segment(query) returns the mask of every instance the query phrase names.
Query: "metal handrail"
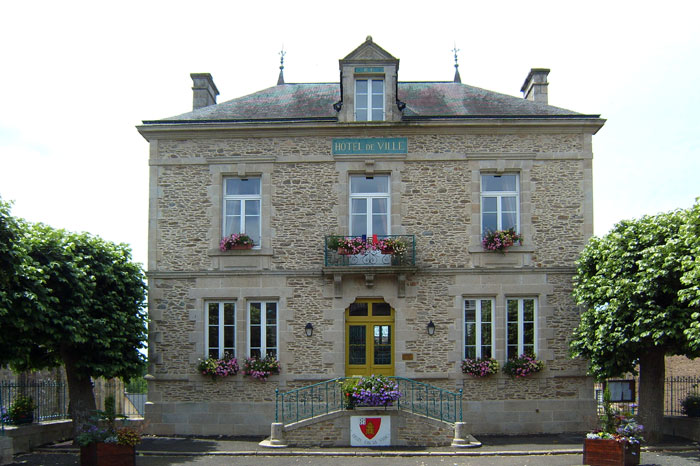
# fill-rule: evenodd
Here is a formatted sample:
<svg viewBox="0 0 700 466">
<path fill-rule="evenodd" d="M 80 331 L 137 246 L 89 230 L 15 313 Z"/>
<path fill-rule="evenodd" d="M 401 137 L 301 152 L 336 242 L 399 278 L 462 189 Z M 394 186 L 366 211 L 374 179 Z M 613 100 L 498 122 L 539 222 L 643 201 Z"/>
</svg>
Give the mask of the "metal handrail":
<svg viewBox="0 0 700 466">
<path fill-rule="evenodd" d="M 360 236 L 344 236 L 331 235 L 325 236 L 324 245 L 324 262 L 326 267 L 341 266 L 415 266 L 416 262 L 416 258 L 415 235 L 377 235 L 376 238 L 364 235 Z M 337 241 L 344 239 L 357 239 L 359 243 L 363 243 L 367 246 L 361 248 L 362 252 L 358 254 L 344 253 L 343 248 L 334 248 L 333 246 Z M 395 254 L 391 252 L 381 251 L 378 247 L 379 242 L 387 239 L 400 240 L 406 247 L 406 251 L 402 254 Z"/>
<path fill-rule="evenodd" d="M 348 378 L 340 377 L 284 392 L 280 392 L 276 388 L 275 421 L 287 424 L 302 421 L 320 415 L 343 410 L 344 401 L 341 386 L 342 382 Z M 462 408 L 462 390 L 453 392 L 425 383 L 402 377 L 387 377 L 396 381 L 402 394 L 396 404 L 397 409 L 421 415 L 447 423 L 461 422 L 463 413 Z"/>
</svg>

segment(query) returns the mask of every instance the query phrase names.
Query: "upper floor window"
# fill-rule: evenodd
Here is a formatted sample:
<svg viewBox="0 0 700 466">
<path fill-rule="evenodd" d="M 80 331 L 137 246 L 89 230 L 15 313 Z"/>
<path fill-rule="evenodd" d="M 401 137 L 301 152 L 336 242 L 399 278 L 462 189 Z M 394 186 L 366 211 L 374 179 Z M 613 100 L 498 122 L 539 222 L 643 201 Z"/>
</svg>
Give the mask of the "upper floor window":
<svg viewBox="0 0 700 466">
<path fill-rule="evenodd" d="M 464 357 L 473 359 L 490 358 L 494 356 L 494 340 L 493 336 L 494 328 L 494 307 L 492 299 L 466 299 L 464 302 L 464 323 L 465 327 L 464 340 Z"/>
<path fill-rule="evenodd" d="M 481 175 L 481 227 L 482 236 L 491 231 L 513 229 L 519 233 L 519 178 L 517 174 L 505 174 L 503 175 Z"/>
<path fill-rule="evenodd" d="M 384 79 L 355 79 L 355 121 L 384 121 Z"/>
<path fill-rule="evenodd" d="M 261 235 L 261 178 L 234 178 L 224 179 L 224 213 L 223 236 L 228 236 L 235 233 L 244 233 L 252 238 L 256 247 L 260 247 Z"/>
<path fill-rule="evenodd" d="M 351 176 L 350 181 L 350 235 L 355 236 L 390 235 L 390 207 L 389 176 L 385 175 L 363 176 Z"/>
<path fill-rule="evenodd" d="M 536 323 L 537 303 L 535 298 L 512 298 L 506 300 L 506 322 L 507 336 L 506 340 L 507 350 L 506 359 L 513 358 L 525 353 L 533 355 L 537 353 L 536 343 L 537 333 Z"/>
<path fill-rule="evenodd" d="M 277 342 L 278 338 L 277 328 L 278 316 L 277 302 L 249 302 L 248 327 L 248 345 L 250 357 L 263 358 L 267 356 L 278 357 L 278 346 Z"/>
<path fill-rule="evenodd" d="M 236 307 L 234 302 L 208 302 L 205 306 L 205 320 L 206 324 L 205 341 L 205 346 L 207 350 L 207 356 L 213 358 L 223 358 L 225 354 L 236 357 L 235 332 L 235 321 Z"/>
</svg>

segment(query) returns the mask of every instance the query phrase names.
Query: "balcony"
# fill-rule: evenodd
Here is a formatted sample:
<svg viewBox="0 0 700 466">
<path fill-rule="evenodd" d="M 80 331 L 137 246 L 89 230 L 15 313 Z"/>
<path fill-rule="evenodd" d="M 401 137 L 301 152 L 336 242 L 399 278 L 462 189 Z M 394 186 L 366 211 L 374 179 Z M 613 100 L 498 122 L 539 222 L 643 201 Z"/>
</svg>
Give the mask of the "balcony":
<svg viewBox="0 0 700 466">
<path fill-rule="evenodd" d="M 380 236 L 374 235 L 373 237 L 331 236 L 325 236 L 324 251 L 325 267 L 360 267 L 415 266 L 415 235 L 390 235 Z"/>
<path fill-rule="evenodd" d="M 415 235 L 394 235 L 376 236 L 371 237 L 335 236 L 326 236 L 324 243 L 324 274 L 333 275 L 335 286 L 335 297 L 341 297 L 343 275 L 365 275 L 365 285 L 369 288 L 373 287 L 375 275 L 386 275 L 390 274 L 396 276 L 399 296 L 404 296 L 406 275 L 416 271 Z"/>
</svg>

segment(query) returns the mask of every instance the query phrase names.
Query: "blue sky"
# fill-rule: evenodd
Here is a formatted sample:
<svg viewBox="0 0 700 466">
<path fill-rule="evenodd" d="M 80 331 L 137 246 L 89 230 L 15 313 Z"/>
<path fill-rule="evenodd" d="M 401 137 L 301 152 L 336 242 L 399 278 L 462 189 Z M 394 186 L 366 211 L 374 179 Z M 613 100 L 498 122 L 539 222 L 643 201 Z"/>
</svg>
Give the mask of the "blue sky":
<svg viewBox="0 0 700 466">
<path fill-rule="evenodd" d="M 454 74 L 452 44 L 459 48 L 461 82 L 516 96 L 530 67 L 550 67 L 549 101 L 552 105 L 603 117 L 609 121 L 593 139 L 595 232 L 603 235 L 619 220 L 690 206 L 700 194 L 700 39 L 694 2 L 593 1 L 581 2 L 544 1 L 460 2 L 432 1 L 428 9 L 425 2 L 353 2 L 354 8 L 338 2 L 233 2 L 127 1 L 115 2 L 60 1 L 3 2 L 0 8 L 0 41 L 4 44 L 0 80 L 0 198 L 14 201 L 14 215 L 75 231 L 88 231 L 113 241 L 130 243 L 137 261 L 146 261 L 148 190 L 148 146 L 134 128 L 140 121 L 176 115 L 191 110 L 191 72 L 212 72 L 223 102 L 276 84 L 280 49 L 286 48 L 285 73 L 286 82 L 333 82 L 338 80 L 338 61 L 372 34 L 375 42 L 400 59 L 399 80 L 451 80 Z"/>
</svg>

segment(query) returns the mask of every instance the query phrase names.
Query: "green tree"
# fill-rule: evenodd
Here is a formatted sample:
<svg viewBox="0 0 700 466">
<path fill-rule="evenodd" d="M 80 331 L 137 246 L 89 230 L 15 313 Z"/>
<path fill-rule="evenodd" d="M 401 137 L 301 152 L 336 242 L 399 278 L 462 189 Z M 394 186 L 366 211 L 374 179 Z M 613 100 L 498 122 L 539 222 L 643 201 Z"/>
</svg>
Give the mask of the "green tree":
<svg viewBox="0 0 700 466">
<path fill-rule="evenodd" d="M 1 246 L 15 257 L 13 275 L 3 283 L 0 317 L 2 321 L 0 336 L 0 365 L 7 364 L 19 371 L 64 366 L 69 387 L 70 407 L 74 433 L 81 431 L 96 409 L 91 377 L 120 377 L 126 380 L 140 374 L 144 358 L 140 351 L 146 338 L 145 288 L 144 275 L 140 265 L 133 263 L 127 245 L 115 244 L 85 233 L 75 234 L 40 224 L 30 224 L 10 217 L 8 204 L 0 204 L 0 221 L 6 231 Z"/>
<path fill-rule="evenodd" d="M 680 292 L 681 300 L 696 310 L 691 316 L 693 320 L 690 326 L 686 331 L 688 339 L 696 352 L 700 351 L 700 239 L 700 198 L 698 198 L 695 205 L 688 212 L 687 220 L 682 230 L 683 236 L 684 246 L 691 252 L 683 258 L 683 274 L 681 278 L 681 282 L 684 288 Z"/>
<path fill-rule="evenodd" d="M 699 336 L 688 332 L 697 319 L 698 306 L 678 294 L 687 287 L 681 281 L 694 250 L 697 254 L 700 236 L 686 237 L 692 209 L 644 217 L 638 220 L 620 222 L 604 237 L 591 239 L 577 261 L 577 273 L 574 279 L 574 297 L 578 304 L 585 306 L 579 326 L 575 331 L 570 346 L 573 355 L 590 359 L 589 373 L 600 379 L 620 376 L 625 373 L 639 371 L 639 413 L 649 441 L 657 441 L 662 434 L 664 399 L 665 355 L 685 355 L 692 358 L 700 355 Z"/>
</svg>

